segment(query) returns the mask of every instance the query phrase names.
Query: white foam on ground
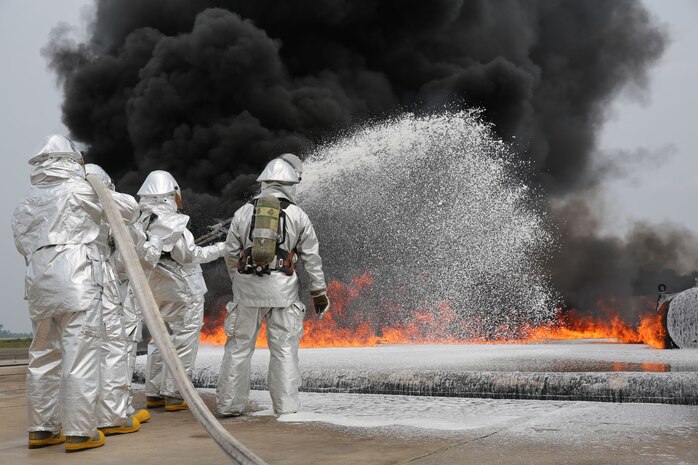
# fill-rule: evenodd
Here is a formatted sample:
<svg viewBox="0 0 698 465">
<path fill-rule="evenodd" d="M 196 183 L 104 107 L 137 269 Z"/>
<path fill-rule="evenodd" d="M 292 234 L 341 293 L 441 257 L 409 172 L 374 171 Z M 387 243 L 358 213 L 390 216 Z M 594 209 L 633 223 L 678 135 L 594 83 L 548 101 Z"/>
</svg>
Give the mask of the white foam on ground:
<svg viewBox="0 0 698 465">
<path fill-rule="evenodd" d="M 562 364 L 568 367 L 568 371 L 574 371 L 575 363 L 582 365 L 590 361 L 609 363 L 648 363 L 669 365 L 672 371 L 698 371 L 698 349 L 664 350 L 653 349 L 641 344 L 630 344 L 602 343 L 587 340 L 544 344 L 460 345 L 387 345 L 376 347 L 309 349 L 300 349 L 299 354 L 301 370 L 340 370 L 395 371 L 406 368 L 418 370 L 527 371 L 555 371 L 551 367 Z M 209 368 L 219 370 L 224 348 L 220 346 L 201 345 L 196 363 L 197 369 Z M 252 373 L 266 373 L 269 359 L 269 349 L 256 349 L 252 359 Z M 145 356 L 140 356 L 139 363 L 145 365 Z"/>
<path fill-rule="evenodd" d="M 588 431 L 616 430 L 621 423 L 625 432 L 639 433 L 659 428 L 669 428 L 698 427 L 698 406 L 646 404 L 627 404 L 588 402 L 477 399 L 325 393 L 300 393 L 301 409 L 298 413 L 278 416 L 278 421 L 291 423 L 320 422 L 344 427 L 363 428 L 373 428 L 406 427 L 420 429 L 415 434 L 438 434 L 445 431 L 494 430 L 506 429 L 511 432 L 526 435 L 539 435 L 543 432 L 548 431 L 570 436 L 570 440 L 578 440 Z M 252 414 L 258 416 L 273 416 L 268 391 L 251 391 L 250 399 L 264 409 Z"/>
</svg>

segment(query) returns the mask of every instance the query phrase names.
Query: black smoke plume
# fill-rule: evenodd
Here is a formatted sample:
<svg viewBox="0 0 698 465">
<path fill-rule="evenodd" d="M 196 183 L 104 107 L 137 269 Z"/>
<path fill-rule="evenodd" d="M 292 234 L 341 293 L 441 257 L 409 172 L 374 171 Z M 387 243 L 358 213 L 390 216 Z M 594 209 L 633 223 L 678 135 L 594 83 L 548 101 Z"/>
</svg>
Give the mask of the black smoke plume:
<svg viewBox="0 0 698 465">
<path fill-rule="evenodd" d="M 196 228 L 229 215 L 249 197 L 256 176 L 268 160 L 285 151 L 303 154 L 325 138 L 359 123 L 403 111 L 434 111 L 443 106 L 480 106 L 501 137 L 515 144 L 521 155 L 533 162 L 535 176 L 530 181 L 541 186 L 547 194 L 561 233 L 561 251 L 550 265 L 557 288 L 570 305 L 588 305 L 601 295 L 651 293 L 655 280 L 671 277 L 677 285 L 697 264 L 678 264 L 678 259 L 695 245 L 690 234 L 639 225 L 627 239 L 599 237 L 594 216 L 582 200 L 560 206 L 556 200 L 588 189 L 596 183 L 590 162 L 608 105 L 623 89 L 645 87 L 648 69 L 660 58 L 667 41 L 665 31 L 638 0 L 505 0 L 501 1 L 469 0 L 256 0 L 97 0 L 88 41 L 75 43 L 59 28 L 44 52 L 64 89 L 63 120 L 75 138 L 88 146 L 87 158 L 112 173 L 120 190 L 133 193 L 151 169 L 169 169 L 186 189 L 187 206 Z M 219 267 L 213 271 L 222 282 L 211 294 L 228 294 L 227 278 Z"/>
</svg>

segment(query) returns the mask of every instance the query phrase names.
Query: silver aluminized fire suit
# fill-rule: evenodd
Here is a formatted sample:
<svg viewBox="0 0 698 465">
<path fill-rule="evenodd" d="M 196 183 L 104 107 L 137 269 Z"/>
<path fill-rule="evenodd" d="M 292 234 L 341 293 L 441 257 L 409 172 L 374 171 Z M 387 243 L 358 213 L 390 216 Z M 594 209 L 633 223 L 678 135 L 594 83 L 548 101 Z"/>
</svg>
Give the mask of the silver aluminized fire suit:
<svg viewBox="0 0 698 465">
<path fill-rule="evenodd" d="M 123 333 L 125 338 L 126 368 L 126 377 L 128 389 L 127 416 L 133 415 L 136 411 L 133 405 L 133 397 L 131 389 L 137 354 L 137 345 L 142 339 L 143 316 L 137 304 L 137 300 L 130 285 L 130 279 L 126 271 L 125 264 L 120 252 L 116 250 L 114 254 L 114 263 L 119 285 L 119 297 L 121 301 Z M 147 237 L 142 224 L 137 221 L 128 228 L 136 251 L 144 268 L 149 270 L 151 265 L 144 260 L 144 254 L 150 245 L 147 241 Z"/>
<path fill-rule="evenodd" d="M 213 261 L 223 256 L 224 242 L 205 247 L 199 247 L 195 245 L 193 236 L 187 228 L 189 216 L 178 213 L 174 193 L 166 195 L 145 195 L 141 197 L 140 203 L 142 214 L 140 221 L 147 226 L 148 244 L 145 259 L 155 265 L 150 276 L 150 285 L 162 316 L 170 331 L 172 342 L 187 372 L 191 376 L 198 350 L 200 331 L 203 325 L 204 296 L 207 291 L 200 264 Z M 177 389 L 174 380 L 163 365 L 162 358 L 155 344 L 151 341 L 146 366 L 146 379 L 145 390 L 148 397 L 172 397 L 181 399 L 181 395 Z"/>
<path fill-rule="evenodd" d="M 97 427 L 96 410 L 99 387 L 100 347 L 102 332 L 101 304 L 102 288 L 102 257 L 95 241 L 99 235 L 103 212 L 96 195 L 85 179 L 82 157 L 69 140 L 61 136 L 52 136 L 39 154 L 31 160 L 31 189 L 15 210 L 12 225 L 16 246 L 27 262 L 25 289 L 34 335 L 30 349 L 27 376 L 28 431 L 58 431 L 62 427 L 67 436 L 94 436 Z M 137 206 L 124 195 L 112 193 L 126 222 L 133 222 L 138 216 Z"/>
<path fill-rule="evenodd" d="M 98 428 L 125 425 L 134 410 L 131 405 L 128 351 L 130 347 L 124 324 L 123 284 L 117 270 L 118 255 L 114 244 L 110 237 L 110 226 L 103 220 L 96 242 L 103 257 L 102 277 L 103 277 L 102 309 L 103 331 L 101 361 L 101 387 L 97 412 Z M 114 183 L 105 171 L 97 165 L 85 164 L 86 173 L 95 175 L 113 191 Z M 134 197 L 124 195 L 128 199 L 134 209 L 139 209 Z"/>
<path fill-rule="evenodd" d="M 298 349 L 303 330 L 305 307 L 299 298 L 297 274 L 288 275 L 278 270 L 272 271 L 269 275 L 241 274 L 237 269 L 240 252 L 251 246 L 250 229 L 255 206 L 248 203 L 237 210 L 233 217 L 226 241 L 225 261 L 232 280 L 234 297 L 233 302 L 229 304 L 225 324 L 227 338 L 217 386 L 217 409 L 221 415 L 242 415 L 248 399 L 250 387 L 250 364 L 256 341 L 262 322 L 266 320 L 270 359 L 268 374 L 268 386 L 275 413 L 280 414 L 296 412 L 299 407 L 298 392 L 301 382 L 298 360 Z M 325 292 L 325 282 L 318 240 L 311 222 L 306 213 L 298 206 L 291 204 L 284 210 L 287 221 L 287 235 L 280 247 L 290 252 L 295 249 L 308 277 L 310 291 Z M 261 195 L 270 194 L 294 202 L 295 186 L 273 182 L 263 182 Z M 263 174 L 275 168 L 285 169 L 272 161 Z"/>
<path fill-rule="evenodd" d="M 127 406 L 128 404 L 128 416 L 133 414 L 137 411 L 133 405 L 133 396 L 131 390 L 131 385 L 135 369 L 138 343 L 142 340 L 142 335 L 143 317 L 137 305 L 136 299 L 127 279 L 125 281 L 120 273 L 119 275 L 121 282 L 120 290 L 122 298 L 123 318 L 124 331 L 126 338 L 127 376 L 129 391 Z"/>
</svg>

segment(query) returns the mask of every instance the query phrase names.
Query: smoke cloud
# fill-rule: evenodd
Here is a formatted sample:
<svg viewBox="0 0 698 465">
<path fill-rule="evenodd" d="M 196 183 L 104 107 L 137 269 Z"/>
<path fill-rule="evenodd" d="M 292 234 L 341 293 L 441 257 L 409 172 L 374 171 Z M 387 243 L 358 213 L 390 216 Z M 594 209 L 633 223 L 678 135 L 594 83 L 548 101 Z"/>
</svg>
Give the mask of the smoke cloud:
<svg viewBox="0 0 698 465">
<path fill-rule="evenodd" d="M 249 197 L 255 177 L 268 160 L 285 151 L 307 154 L 321 141 L 366 121 L 391 116 L 401 111 L 434 112 L 446 105 L 452 109 L 480 106 L 500 137 L 513 144 L 520 156 L 533 167 L 529 182 L 541 187 L 550 200 L 562 239 L 559 255 L 550 265 L 557 288 L 570 305 L 585 305 L 603 294 L 648 293 L 644 286 L 658 276 L 649 274 L 669 270 L 673 279 L 698 267 L 681 258 L 696 245 L 688 232 L 656 230 L 641 224 L 625 239 L 600 237 L 595 226 L 598 222 L 584 201 L 556 202 L 594 188 L 597 174 L 591 159 L 609 102 L 622 90 L 644 88 L 649 68 L 660 58 L 667 41 L 664 30 L 639 1 L 506 0 L 502 1 L 330 0 L 261 1 L 223 0 L 97 0 L 88 41 L 72 43 L 59 28 L 44 52 L 64 89 L 63 120 L 75 138 L 88 146 L 87 158 L 112 174 L 120 190 L 133 193 L 151 169 L 169 169 L 185 188 L 185 202 L 197 227 L 229 215 Z M 220 269 L 210 272 L 225 281 Z"/>
</svg>

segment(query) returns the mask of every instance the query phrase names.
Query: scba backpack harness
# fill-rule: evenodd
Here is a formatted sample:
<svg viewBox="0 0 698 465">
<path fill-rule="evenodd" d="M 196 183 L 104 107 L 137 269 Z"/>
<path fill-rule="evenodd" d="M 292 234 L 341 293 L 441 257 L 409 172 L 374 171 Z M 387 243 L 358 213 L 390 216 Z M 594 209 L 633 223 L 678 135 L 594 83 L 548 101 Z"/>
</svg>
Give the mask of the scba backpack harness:
<svg viewBox="0 0 698 465">
<path fill-rule="evenodd" d="M 237 267 L 238 272 L 242 274 L 255 274 L 259 276 L 269 274 L 273 271 L 280 271 L 290 276 L 295 272 L 297 259 L 296 250 L 287 251 L 279 247 L 286 241 L 287 233 L 287 218 L 284 210 L 293 203 L 285 198 L 278 199 L 272 195 L 264 195 L 254 201 L 254 212 L 249 231 L 249 238 L 252 242 L 252 247 L 243 250 L 240 255 Z"/>
</svg>

